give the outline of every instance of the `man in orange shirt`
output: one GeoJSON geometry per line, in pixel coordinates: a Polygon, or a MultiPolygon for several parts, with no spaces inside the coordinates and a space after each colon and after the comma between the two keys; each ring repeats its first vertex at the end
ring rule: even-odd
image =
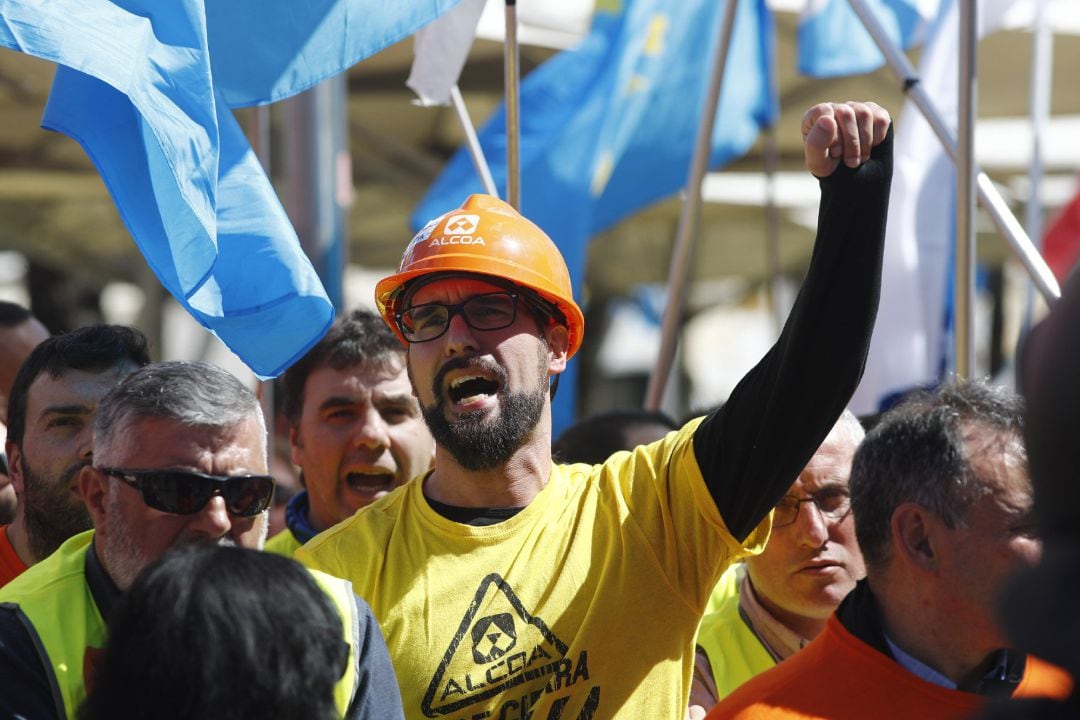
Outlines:
{"type": "Polygon", "coordinates": [[[912,400],[887,415],[866,437],[855,456],[850,481],[857,536],[868,572],[829,620],[823,633],[801,652],[745,684],[713,709],[708,719],[887,718],[949,719],[969,717],[991,697],[1062,696],[1072,685],[1065,672],[1009,647],[995,616],[996,602],[1005,583],[1020,568],[1034,564],[1041,553],[1040,541],[1033,535],[1033,498],[1022,434],[1022,402],[1010,391],[977,383],[960,383],[912,400]]]}
{"type": "Polygon", "coordinates": [[[11,479],[20,500],[13,524],[0,527],[0,587],[55,551],[66,539],[91,527],[89,515],[75,485],[80,471],[91,459],[93,421],[99,400],[126,375],[149,362],[146,337],[137,329],[112,325],[89,326],[45,340],[31,352],[15,377],[8,406],[9,425],[6,446],[11,479]]]}

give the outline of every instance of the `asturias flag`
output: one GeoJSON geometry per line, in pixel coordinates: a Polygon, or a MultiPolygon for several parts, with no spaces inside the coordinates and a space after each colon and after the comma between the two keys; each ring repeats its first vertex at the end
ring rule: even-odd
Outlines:
{"type": "Polygon", "coordinates": [[[454,5],[457,0],[412,0],[400,3],[375,0],[227,0],[0,0],[0,45],[59,63],[42,126],[64,132],[80,142],[100,171],[130,232],[162,283],[195,318],[225,342],[257,375],[278,375],[322,336],[332,319],[332,307],[269,182],[232,115],[232,108],[275,101],[302,91],[412,33],[454,5]]]}

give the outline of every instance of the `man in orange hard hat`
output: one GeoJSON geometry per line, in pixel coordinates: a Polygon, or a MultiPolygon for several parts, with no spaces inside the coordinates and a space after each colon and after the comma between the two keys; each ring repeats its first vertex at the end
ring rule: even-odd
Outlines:
{"type": "Polygon", "coordinates": [[[684,718],[694,659],[693,637],[709,593],[730,561],[761,548],[770,532],[770,512],[827,435],[860,379],[876,311],[891,166],[890,115],[872,102],[816,105],[802,118],[807,166],[822,181],[818,242],[802,291],[778,343],[741,382],[723,408],[652,444],[617,454],[601,465],[557,465],[551,461],[550,379],[560,374],[583,340],[583,315],[573,299],[567,268],[554,244],[541,230],[500,200],[478,195],[426,225],[407,247],[398,272],[377,284],[376,301],[385,320],[406,345],[409,375],[437,447],[434,468],[311,541],[297,552],[297,559],[350,580],[372,606],[387,637],[408,718],[684,718]]]}

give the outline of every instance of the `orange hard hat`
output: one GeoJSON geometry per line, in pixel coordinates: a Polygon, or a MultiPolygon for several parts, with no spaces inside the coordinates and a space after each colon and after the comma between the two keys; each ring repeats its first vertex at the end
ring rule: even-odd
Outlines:
{"type": "Polygon", "coordinates": [[[557,308],[565,319],[569,335],[568,359],[576,353],[583,339],[584,317],[574,299],[568,270],[560,251],[546,234],[507,203],[487,195],[476,194],[468,197],[462,206],[431,221],[412,239],[405,251],[397,273],[383,279],[376,284],[375,299],[379,312],[396,335],[405,343],[396,319],[407,288],[411,282],[428,275],[447,273],[466,273],[496,278],[533,291],[557,308]]]}

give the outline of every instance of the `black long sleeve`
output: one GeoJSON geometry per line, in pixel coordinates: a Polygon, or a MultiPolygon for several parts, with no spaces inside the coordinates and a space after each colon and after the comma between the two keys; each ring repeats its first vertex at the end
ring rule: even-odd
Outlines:
{"type": "Polygon", "coordinates": [[[779,339],[760,362],[740,381],[725,404],[701,422],[694,436],[694,452],[714,501],[734,538],[744,539],[780,499],[820,445],[850,399],[863,372],[878,305],[887,210],[892,171],[892,127],[883,142],[873,149],[870,160],[854,170],[841,164],[831,176],[820,180],[821,194],[816,243],[805,280],[779,339]]]}

